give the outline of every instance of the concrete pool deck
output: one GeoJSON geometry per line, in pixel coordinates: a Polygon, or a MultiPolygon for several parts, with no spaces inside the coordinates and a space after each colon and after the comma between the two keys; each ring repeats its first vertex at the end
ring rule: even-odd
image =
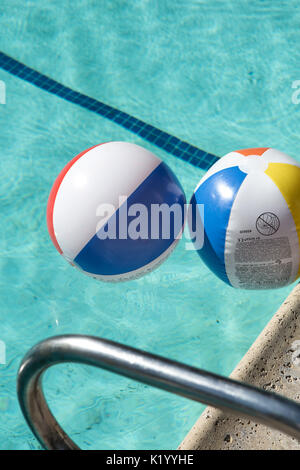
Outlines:
{"type": "MultiPolygon", "coordinates": [[[[232,373],[230,377],[285,396],[296,401],[300,402],[300,282],[293,290],[264,329],[232,373]]],[[[300,442],[278,431],[256,423],[246,418],[230,414],[208,406],[178,448],[182,450],[255,450],[300,450],[300,442]]]]}

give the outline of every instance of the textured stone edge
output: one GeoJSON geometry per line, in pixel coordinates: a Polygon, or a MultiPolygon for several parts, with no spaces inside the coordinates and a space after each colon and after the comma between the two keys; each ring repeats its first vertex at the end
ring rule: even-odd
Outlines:
{"type": "MultiPolygon", "coordinates": [[[[300,283],[295,287],[231,374],[230,377],[285,396],[300,402],[300,283]]],[[[280,432],[249,420],[243,417],[238,417],[208,406],[177,449],[184,450],[196,450],[257,449],[280,450],[278,449],[300,450],[300,442],[280,432]]]]}

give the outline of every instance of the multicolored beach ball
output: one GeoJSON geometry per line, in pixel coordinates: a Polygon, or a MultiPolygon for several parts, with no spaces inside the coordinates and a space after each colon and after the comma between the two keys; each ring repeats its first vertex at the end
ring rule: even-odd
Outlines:
{"type": "Polygon", "coordinates": [[[149,272],[163,262],[178,242],[184,225],[184,215],[185,195],[179,182],[169,167],[151,152],[135,144],[124,142],[110,142],[95,146],[81,153],[68,163],[58,176],[50,193],[47,209],[47,222],[49,233],[54,245],[66,260],[87,274],[103,281],[119,281],[137,278],[149,272]],[[173,225],[167,233],[163,233],[160,220],[159,207],[170,208],[174,204],[182,208],[182,216],[177,226],[173,225]],[[152,206],[157,217],[152,217],[152,206]]]}
{"type": "Polygon", "coordinates": [[[299,263],[300,245],[300,163],[279,150],[271,148],[254,148],[231,152],[215,163],[200,181],[193,194],[190,209],[192,214],[189,218],[190,231],[195,233],[195,227],[204,231],[204,241],[197,251],[203,261],[221,280],[236,288],[253,289],[266,289],[284,286],[296,280],[300,274],[299,263]]]}

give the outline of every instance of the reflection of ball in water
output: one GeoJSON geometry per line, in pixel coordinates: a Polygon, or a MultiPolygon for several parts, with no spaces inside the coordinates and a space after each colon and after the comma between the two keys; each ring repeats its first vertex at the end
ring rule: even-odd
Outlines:
{"type": "Polygon", "coordinates": [[[191,201],[190,229],[193,233],[194,227],[204,227],[204,244],[197,248],[198,253],[207,266],[222,280],[233,287],[252,289],[276,288],[289,284],[298,278],[300,274],[299,264],[300,214],[300,163],[280,151],[269,148],[259,148],[241,150],[227,154],[212,166],[201,180],[195,191],[191,201]],[[204,210],[200,210],[201,204],[204,210]]]}
{"type": "Polygon", "coordinates": [[[138,277],[150,271],[160,264],[174,248],[183,225],[185,197],[179,182],[168,166],[153,154],[140,146],[124,142],[110,142],[95,146],[83,152],[68,163],[58,176],[50,193],[47,210],[47,220],[49,233],[56,248],[67,260],[87,274],[102,280],[113,281],[125,280],[138,277]],[[163,204],[167,207],[178,204],[182,210],[180,225],[171,229],[168,237],[163,237],[159,218],[151,219],[151,205],[159,206],[163,204]]]}

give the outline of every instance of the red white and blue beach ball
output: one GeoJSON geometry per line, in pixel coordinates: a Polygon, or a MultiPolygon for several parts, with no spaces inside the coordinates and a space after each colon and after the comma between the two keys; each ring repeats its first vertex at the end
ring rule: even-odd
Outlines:
{"type": "Polygon", "coordinates": [[[255,148],[235,151],[226,155],[214,164],[199,182],[191,200],[189,223],[191,231],[197,233],[196,226],[204,232],[204,243],[197,251],[201,258],[212,271],[222,280],[233,287],[251,289],[264,289],[281,287],[295,281],[300,274],[300,163],[279,150],[271,148],[255,148]]]}
{"type": "Polygon", "coordinates": [[[68,163],[58,176],[53,186],[49,197],[47,209],[47,223],[50,236],[56,248],[66,260],[87,274],[103,281],[119,281],[137,278],[153,269],[163,262],[178,242],[184,225],[184,214],[185,196],[181,185],[169,167],[151,152],[135,144],[124,142],[108,142],[91,148],[79,154],[68,163]],[[167,236],[162,230],[160,217],[151,218],[151,208],[163,205],[170,208],[174,204],[182,207],[182,216],[180,226],[173,224],[167,236]]]}

